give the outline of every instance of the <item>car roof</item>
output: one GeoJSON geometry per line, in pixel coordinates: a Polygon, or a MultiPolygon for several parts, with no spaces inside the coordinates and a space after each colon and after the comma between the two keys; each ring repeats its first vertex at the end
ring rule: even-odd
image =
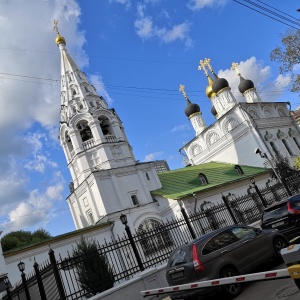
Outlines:
{"type": "Polygon", "coordinates": [[[198,238],[195,239],[187,245],[191,245],[200,242],[204,241],[214,236],[219,233],[227,230],[230,229],[238,227],[249,227],[249,226],[241,224],[234,224],[236,225],[232,225],[220,228],[211,232],[204,234],[198,238]]]}

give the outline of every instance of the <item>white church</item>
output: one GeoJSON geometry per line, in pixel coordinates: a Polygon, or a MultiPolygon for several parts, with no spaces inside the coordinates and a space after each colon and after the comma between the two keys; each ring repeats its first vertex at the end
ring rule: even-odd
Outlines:
{"type": "MultiPolygon", "coordinates": [[[[56,42],[61,56],[61,101],[59,137],[72,178],[70,186],[70,194],[67,199],[76,230],[51,239],[51,248],[64,255],[82,235],[95,238],[101,243],[104,239],[124,232],[124,226],[119,219],[121,214],[127,215],[129,226],[134,230],[152,227],[170,217],[179,216],[182,204],[188,211],[196,211],[204,202],[212,203],[221,199],[221,195],[242,193],[249,187],[249,178],[255,178],[257,184],[264,184],[269,178],[269,167],[277,152],[289,157],[291,164],[300,153],[300,129],[290,113],[289,104],[285,102],[267,102],[260,98],[251,80],[242,78],[236,63],[232,65],[240,79],[239,90],[245,98],[245,102],[237,102],[226,79],[220,78],[214,73],[209,59],[200,62],[199,68],[203,70],[208,80],[206,94],[212,103],[212,112],[217,120],[208,127],[198,104],[191,103],[182,85],[180,88],[187,102],[185,112],[195,131],[195,137],[179,150],[186,152],[187,164],[184,168],[170,171],[166,162],[162,161],[146,162],[142,163],[136,160],[120,118],[115,110],[109,107],[104,98],[98,95],[95,88],[90,84],[85,75],[78,67],[67,51],[65,38],[57,32],[56,42]],[[261,154],[267,154],[268,160],[254,153],[257,148],[261,154]]],[[[31,267],[35,259],[40,262],[46,260],[50,242],[45,242],[9,253],[1,255],[1,273],[7,273],[13,285],[21,277],[16,264],[21,260],[31,267]]]]}

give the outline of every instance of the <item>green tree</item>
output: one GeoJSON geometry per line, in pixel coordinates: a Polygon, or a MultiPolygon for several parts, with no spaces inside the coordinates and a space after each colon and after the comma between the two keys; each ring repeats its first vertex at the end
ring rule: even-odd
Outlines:
{"type": "Polygon", "coordinates": [[[113,272],[105,255],[99,253],[97,245],[95,240],[89,240],[81,237],[80,241],[76,243],[76,247],[73,251],[73,257],[75,260],[78,273],[78,280],[80,283],[82,289],[86,291],[90,295],[94,295],[102,292],[108,289],[113,287],[114,283],[114,277],[113,272]]]}
{"type": "MultiPolygon", "coordinates": [[[[275,167],[276,171],[281,178],[284,179],[289,176],[298,171],[293,167],[291,165],[288,157],[285,157],[281,154],[277,154],[275,158],[275,167]]],[[[276,178],[275,174],[271,174],[273,175],[271,176],[276,178]]]]}
{"type": "Polygon", "coordinates": [[[300,171],[300,156],[298,156],[294,161],[294,167],[298,170],[300,171]]]}
{"type": "Polygon", "coordinates": [[[281,63],[279,69],[281,74],[286,73],[290,75],[292,79],[292,83],[290,89],[291,92],[296,92],[300,93],[300,75],[296,73],[297,68],[294,68],[300,64],[300,30],[296,30],[290,29],[286,33],[282,35],[281,40],[282,45],[277,47],[271,52],[270,57],[271,60],[281,63]]]}
{"type": "Polygon", "coordinates": [[[50,238],[51,238],[51,234],[43,229],[38,229],[32,233],[29,231],[24,231],[22,230],[18,231],[14,231],[7,234],[1,239],[1,243],[3,251],[8,251],[27,246],[44,241],[50,238]]]}

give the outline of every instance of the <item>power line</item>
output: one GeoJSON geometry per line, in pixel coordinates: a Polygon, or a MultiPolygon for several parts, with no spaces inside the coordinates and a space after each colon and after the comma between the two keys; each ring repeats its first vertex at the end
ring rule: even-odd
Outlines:
{"type": "MultiPolygon", "coordinates": [[[[263,12],[252,7],[242,3],[236,0],[233,0],[233,1],[250,9],[255,11],[272,19],[276,21],[286,25],[295,29],[300,29],[296,27],[295,27],[292,25],[284,22],[263,12]]],[[[294,23],[294,21],[288,20],[288,22],[294,23]]],[[[271,13],[274,15],[275,15],[275,13],[271,13]]],[[[266,12],[266,9],[262,9],[265,10],[266,12]]],[[[245,1],[248,2],[250,1],[245,1]]]]}

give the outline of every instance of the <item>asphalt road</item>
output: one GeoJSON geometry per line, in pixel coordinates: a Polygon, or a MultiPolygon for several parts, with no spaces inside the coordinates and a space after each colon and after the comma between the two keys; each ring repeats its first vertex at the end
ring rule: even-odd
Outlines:
{"type": "MultiPolygon", "coordinates": [[[[292,279],[286,278],[284,279],[270,280],[266,281],[254,282],[245,283],[242,292],[238,297],[234,298],[234,300],[300,300],[300,292],[292,279]]],[[[279,264],[273,261],[268,261],[263,267],[255,272],[261,272],[271,270],[282,269],[287,267],[284,263],[279,264]]],[[[202,300],[220,300],[220,294],[215,296],[207,297],[202,300]]],[[[164,300],[170,300],[170,297],[165,297],[164,300]]]]}

